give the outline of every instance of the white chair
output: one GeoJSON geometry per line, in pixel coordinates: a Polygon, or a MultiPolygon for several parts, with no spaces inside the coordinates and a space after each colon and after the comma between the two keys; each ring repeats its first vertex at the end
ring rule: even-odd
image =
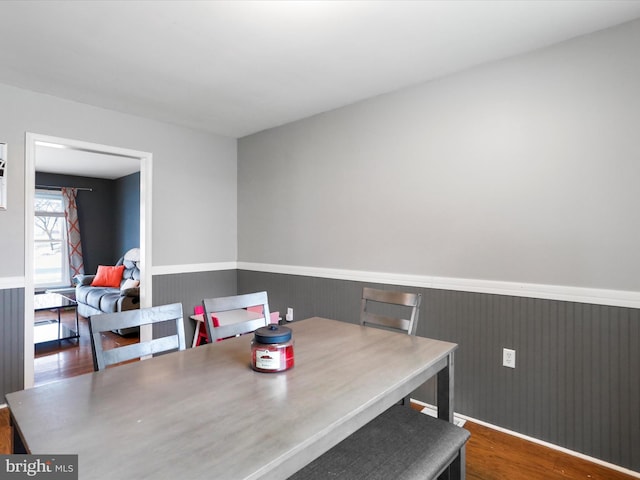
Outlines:
{"type": "Polygon", "coordinates": [[[186,348],[183,318],[182,303],[173,304],[120,312],[95,315],[88,318],[95,371],[104,370],[107,366],[142,357],[172,350],[182,350],[186,348]],[[176,327],[176,333],[151,340],[105,350],[102,343],[101,333],[122,329],[160,323],[161,322],[174,322],[176,327]]]}
{"type": "MultiPolygon", "coordinates": [[[[271,319],[269,309],[267,292],[261,292],[231,296],[206,299],[203,300],[204,313],[204,319],[209,343],[222,339],[252,332],[261,327],[266,326],[270,323],[271,319]],[[260,317],[256,318],[247,311],[246,320],[222,325],[218,323],[216,315],[225,312],[236,310],[244,310],[261,305],[261,310],[260,317]]],[[[256,313],[254,308],[252,313],[256,313]]]]}

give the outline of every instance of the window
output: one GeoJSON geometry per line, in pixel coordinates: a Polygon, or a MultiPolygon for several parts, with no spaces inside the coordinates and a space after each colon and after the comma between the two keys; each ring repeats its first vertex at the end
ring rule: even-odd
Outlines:
{"type": "Polygon", "coordinates": [[[66,223],[64,213],[64,205],[61,191],[36,190],[35,199],[35,222],[34,235],[35,243],[34,247],[35,257],[34,261],[35,271],[35,287],[67,286],[70,284],[69,275],[69,261],[67,252],[66,229],[66,223]]]}

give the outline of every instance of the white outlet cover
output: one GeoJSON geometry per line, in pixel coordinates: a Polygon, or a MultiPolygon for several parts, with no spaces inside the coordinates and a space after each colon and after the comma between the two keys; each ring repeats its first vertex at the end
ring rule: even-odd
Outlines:
{"type": "Polygon", "coordinates": [[[515,368],[516,366],[516,351],[512,349],[503,348],[503,366],[511,368],[515,368]]]}

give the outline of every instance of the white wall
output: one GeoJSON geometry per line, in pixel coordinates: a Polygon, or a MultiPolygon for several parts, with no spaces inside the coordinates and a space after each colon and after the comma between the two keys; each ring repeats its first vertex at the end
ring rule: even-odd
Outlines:
{"type": "Polygon", "coordinates": [[[237,255],[237,195],[236,140],[89,106],[0,84],[0,142],[8,142],[8,210],[0,213],[0,277],[20,278],[24,276],[24,225],[25,131],[148,152],[153,153],[153,201],[152,262],[154,267],[222,262],[235,262],[237,255]]]}
{"type": "Polygon", "coordinates": [[[240,139],[238,147],[239,208],[238,253],[240,262],[430,276],[640,292],[640,224],[638,220],[640,165],[640,22],[635,22],[528,54],[478,68],[240,139]]]}

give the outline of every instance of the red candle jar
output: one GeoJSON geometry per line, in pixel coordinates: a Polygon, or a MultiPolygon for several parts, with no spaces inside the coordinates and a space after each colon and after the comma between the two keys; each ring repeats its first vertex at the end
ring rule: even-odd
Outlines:
{"type": "Polygon", "coordinates": [[[257,329],[254,333],[254,337],[251,344],[252,354],[252,368],[257,371],[262,372],[278,372],[288,370],[294,366],[294,350],[291,330],[287,327],[282,326],[275,324],[257,329]]]}

